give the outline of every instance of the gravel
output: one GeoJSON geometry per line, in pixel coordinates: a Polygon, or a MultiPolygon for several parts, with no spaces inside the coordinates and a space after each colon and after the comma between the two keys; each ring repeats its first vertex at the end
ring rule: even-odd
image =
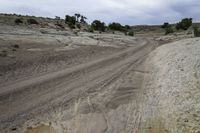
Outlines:
{"type": "Polygon", "coordinates": [[[187,39],[168,44],[160,47],[150,54],[145,65],[148,66],[147,69],[151,73],[145,78],[144,85],[145,92],[144,95],[145,99],[143,103],[145,107],[143,114],[143,119],[144,125],[150,125],[152,131],[158,131],[154,129],[159,129],[159,131],[174,133],[195,133],[200,132],[200,70],[200,38],[196,38],[192,39],[187,39]]]}

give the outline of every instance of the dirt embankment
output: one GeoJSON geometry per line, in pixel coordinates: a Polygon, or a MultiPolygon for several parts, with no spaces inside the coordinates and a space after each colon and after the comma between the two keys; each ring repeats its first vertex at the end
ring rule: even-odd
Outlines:
{"type": "Polygon", "coordinates": [[[160,47],[150,54],[145,64],[146,70],[150,72],[145,78],[143,87],[144,91],[144,96],[143,105],[142,122],[148,128],[145,132],[156,132],[185,133],[196,133],[200,132],[200,103],[200,41],[199,37],[194,39],[187,39],[176,42],[160,47]]]}

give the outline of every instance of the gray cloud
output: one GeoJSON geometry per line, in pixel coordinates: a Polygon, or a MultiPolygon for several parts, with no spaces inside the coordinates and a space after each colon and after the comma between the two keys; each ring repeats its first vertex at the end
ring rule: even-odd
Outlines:
{"type": "Polygon", "coordinates": [[[13,13],[33,15],[40,16],[50,17],[59,16],[63,17],[67,14],[71,15],[78,12],[88,17],[88,21],[90,22],[95,19],[99,19],[108,23],[115,21],[125,24],[160,24],[166,21],[169,22],[176,22],[182,18],[187,17],[192,17],[196,21],[200,21],[200,5],[199,0],[140,0],[98,0],[56,0],[14,0],[16,1],[10,0],[0,0],[0,12],[9,13],[13,13]]]}

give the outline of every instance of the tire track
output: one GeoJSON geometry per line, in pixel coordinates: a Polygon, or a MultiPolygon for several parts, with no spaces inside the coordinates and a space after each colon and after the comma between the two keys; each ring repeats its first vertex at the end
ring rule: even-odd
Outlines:
{"type": "Polygon", "coordinates": [[[26,121],[26,119],[31,119],[34,115],[42,115],[42,114],[60,106],[60,103],[65,104],[61,106],[67,107],[75,101],[81,97],[87,97],[92,93],[98,93],[98,91],[102,91],[107,86],[111,84],[115,81],[134,64],[142,59],[151,52],[154,47],[148,40],[144,40],[144,43],[135,48],[130,47],[130,48],[126,50],[113,55],[105,59],[101,59],[85,64],[80,65],[76,67],[48,74],[32,79],[26,80],[21,82],[6,86],[1,87],[0,98],[0,128],[7,128],[7,125],[19,125],[26,121]]]}

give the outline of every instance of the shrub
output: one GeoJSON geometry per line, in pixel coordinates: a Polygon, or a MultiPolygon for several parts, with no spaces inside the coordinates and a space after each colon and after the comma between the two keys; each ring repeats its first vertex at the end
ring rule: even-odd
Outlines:
{"type": "Polygon", "coordinates": [[[105,23],[98,20],[94,20],[91,25],[91,27],[95,30],[96,30],[104,32],[106,28],[106,27],[105,23]]]}
{"type": "Polygon", "coordinates": [[[175,27],[176,27],[177,30],[180,30],[181,28],[181,24],[182,23],[178,22],[175,27]]]}
{"type": "Polygon", "coordinates": [[[182,29],[183,30],[187,30],[191,25],[192,27],[192,18],[184,18],[186,19],[182,19],[180,23],[179,21],[176,25],[176,29],[178,30],[182,29]]]}
{"type": "Polygon", "coordinates": [[[75,27],[76,21],[76,17],[67,15],[65,17],[65,23],[68,24],[71,29],[74,29],[75,27]]]}
{"type": "Polygon", "coordinates": [[[27,23],[30,24],[40,24],[34,19],[27,19],[27,23]]]}
{"type": "Polygon", "coordinates": [[[125,33],[128,32],[129,28],[130,29],[132,28],[128,25],[126,25],[124,26],[119,23],[114,22],[110,24],[109,23],[109,27],[108,25],[109,29],[123,32],[125,33]]]}
{"type": "Polygon", "coordinates": [[[200,30],[196,25],[194,28],[193,26],[194,32],[194,37],[200,37],[200,30]]]}
{"type": "Polygon", "coordinates": [[[169,27],[169,23],[167,22],[166,22],[160,27],[163,28],[168,28],[169,27]]]}
{"type": "Polygon", "coordinates": [[[76,24],[76,17],[72,16],[66,15],[65,19],[65,23],[68,24],[70,23],[74,25],[76,24]]]}
{"type": "Polygon", "coordinates": [[[128,25],[123,26],[128,30],[132,28],[128,25]]]}
{"type": "Polygon", "coordinates": [[[89,32],[93,33],[94,31],[94,30],[90,25],[87,30],[89,32]]]}
{"type": "Polygon", "coordinates": [[[16,21],[15,22],[17,25],[22,23],[24,22],[20,19],[18,18],[14,20],[16,21]]]}
{"type": "Polygon", "coordinates": [[[134,32],[133,31],[129,31],[128,34],[130,36],[134,36],[134,32]]]}
{"type": "Polygon", "coordinates": [[[68,23],[68,25],[71,29],[75,29],[75,25],[71,24],[73,23],[68,23]]]}
{"type": "Polygon", "coordinates": [[[165,35],[169,34],[174,32],[173,28],[171,27],[169,27],[165,29],[165,35]]]}
{"type": "Polygon", "coordinates": [[[86,21],[85,21],[87,18],[88,17],[82,16],[81,15],[80,23],[86,24],[86,21]]]}
{"type": "Polygon", "coordinates": [[[110,24],[109,25],[108,27],[112,30],[114,30],[121,31],[123,27],[120,23],[116,23],[114,22],[110,24]]]}

